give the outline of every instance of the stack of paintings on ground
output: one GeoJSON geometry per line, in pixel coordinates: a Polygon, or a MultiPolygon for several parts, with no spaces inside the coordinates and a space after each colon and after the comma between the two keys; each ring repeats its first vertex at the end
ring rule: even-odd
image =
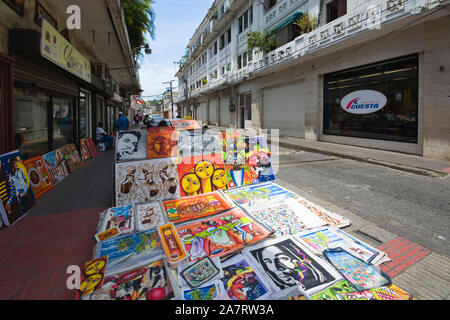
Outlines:
{"type": "Polygon", "coordinates": [[[121,153],[116,159],[121,159],[127,153],[128,161],[116,160],[114,164],[115,185],[114,190],[115,206],[101,213],[95,236],[96,242],[92,259],[85,266],[101,261],[106,261],[101,282],[85,278],[76,297],[91,300],[153,300],[160,299],[193,300],[405,300],[413,299],[408,293],[392,284],[391,279],[377,267],[389,259],[386,254],[343,230],[352,222],[343,216],[314,204],[292,191],[277,184],[269,148],[264,136],[249,137],[243,131],[223,132],[204,132],[189,128],[191,124],[178,125],[179,129],[162,129],[130,134],[135,147],[128,149],[119,144],[115,150],[121,153]],[[146,146],[138,147],[143,136],[147,142],[146,146]],[[140,158],[129,158],[131,152],[140,158]]]}
{"type": "Polygon", "coordinates": [[[81,157],[74,143],[68,144],[60,148],[45,154],[30,159],[24,160],[19,150],[0,155],[0,225],[10,226],[25,216],[35,204],[36,200],[60,182],[66,177],[78,169],[88,160],[96,156],[97,153],[94,141],[90,137],[80,140],[81,157]]]}

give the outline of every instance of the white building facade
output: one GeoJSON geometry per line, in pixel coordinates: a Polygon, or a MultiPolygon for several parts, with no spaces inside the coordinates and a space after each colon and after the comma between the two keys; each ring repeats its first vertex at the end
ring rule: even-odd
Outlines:
{"type": "Polygon", "coordinates": [[[179,95],[176,101],[184,115],[191,115],[212,125],[241,128],[251,125],[255,128],[279,129],[280,135],[408,153],[436,159],[450,160],[450,14],[449,0],[280,0],[217,0],[208,12],[187,46],[188,53],[176,75],[179,80],[179,95]],[[275,36],[277,48],[265,54],[258,50],[248,50],[247,38],[250,31],[271,31],[275,36]],[[293,23],[306,15],[317,18],[318,26],[312,31],[304,33],[293,23]]]}

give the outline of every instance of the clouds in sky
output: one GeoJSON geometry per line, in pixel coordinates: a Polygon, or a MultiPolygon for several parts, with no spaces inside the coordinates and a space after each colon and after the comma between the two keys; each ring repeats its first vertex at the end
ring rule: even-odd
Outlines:
{"type": "MultiPolygon", "coordinates": [[[[139,72],[141,87],[144,91],[141,95],[148,96],[162,94],[169,85],[161,83],[172,80],[176,80],[175,74],[179,67],[173,63],[179,60],[185,53],[186,46],[209,9],[215,0],[161,0],[153,2],[153,6],[156,16],[155,22],[156,32],[155,40],[151,40],[148,36],[150,46],[153,54],[145,55],[139,72]]],[[[172,86],[177,86],[179,82],[175,81],[172,86]]]]}

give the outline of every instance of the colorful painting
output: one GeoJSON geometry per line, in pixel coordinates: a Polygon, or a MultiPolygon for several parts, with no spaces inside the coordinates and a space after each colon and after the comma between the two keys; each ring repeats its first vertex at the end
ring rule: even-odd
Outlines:
{"type": "Polygon", "coordinates": [[[222,268],[224,276],[221,280],[229,298],[233,300],[258,300],[267,297],[271,292],[268,285],[263,281],[261,275],[257,274],[257,271],[249,263],[243,255],[239,255],[222,264],[222,268]]]}
{"type": "Polygon", "coordinates": [[[87,137],[85,140],[92,158],[96,157],[98,152],[94,142],[91,137],[87,137]]]}
{"type": "Polygon", "coordinates": [[[252,183],[259,183],[276,180],[275,174],[274,170],[272,166],[271,153],[269,147],[268,149],[267,140],[265,136],[258,136],[256,137],[246,138],[246,161],[248,164],[248,170],[249,170],[252,183]]]}
{"type": "Polygon", "coordinates": [[[290,287],[297,286],[303,291],[308,294],[318,291],[329,285],[337,280],[342,278],[335,270],[324,261],[310,252],[300,244],[296,242],[293,237],[289,236],[274,240],[268,240],[249,248],[244,248],[244,252],[251,256],[277,288],[282,290],[290,287]]]}
{"type": "Polygon", "coordinates": [[[323,208],[310,202],[305,199],[298,197],[298,202],[326,222],[329,226],[333,226],[339,228],[345,227],[351,225],[351,220],[348,219],[336,213],[329,210],[323,208]]]}
{"type": "Polygon", "coordinates": [[[216,214],[230,209],[235,206],[227,200],[223,192],[220,190],[200,195],[178,198],[180,199],[169,200],[163,201],[163,206],[166,214],[167,214],[169,221],[177,223],[200,218],[216,214]]]}
{"type": "Polygon", "coordinates": [[[159,225],[165,223],[164,214],[159,203],[160,202],[150,202],[144,203],[136,204],[134,209],[135,219],[135,230],[138,231],[148,230],[154,228],[159,225]]]}
{"type": "Polygon", "coordinates": [[[100,233],[95,234],[95,238],[97,242],[102,241],[104,241],[112,238],[121,234],[121,231],[119,227],[114,227],[112,228],[107,230],[100,233]]]}
{"type": "Polygon", "coordinates": [[[222,146],[224,167],[227,175],[228,185],[229,188],[233,188],[238,187],[252,183],[252,179],[250,173],[248,164],[246,161],[246,147],[245,140],[242,136],[235,139],[222,140],[222,146]]]}
{"type": "Polygon", "coordinates": [[[293,235],[301,231],[325,225],[325,222],[313,214],[293,199],[288,199],[281,201],[267,204],[263,207],[251,207],[247,208],[248,213],[258,221],[263,224],[274,232],[275,237],[279,237],[287,235],[293,235]]]}
{"type": "Polygon", "coordinates": [[[148,202],[171,199],[180,197],[180,193],[178,185],[178,177],[177,166],[171,158],[162,159],[144,160],[131,162],[115,163],[115,197],[116,205],[118,206],[143,202],[148,202]]]}
{"type": "Polygon", "coordinates": [[[35,200],[31,184],[28,175],[27,170],[22,160],[22,157],[19,151],[14,151],[6,154],[0,155],[0,197],[1,201],[0,212],[5,226],[10,226],[27,214],[30,209],[34,206],[35,200]]]}
{"type": "Polygon", "coordinates": [[[206,257],[187,267],[179,273],[180,275],[190,288],[195,288],[200,286],[213,279],[217,275],[219,274],[219,268],[207,257],[206,257]]]}
{"type": "Polygon", "coordinates": [[[42,156],[44,163],[46,167],[50,173],[54,184],[57,184],[70,174],[69,168],[65,160],[64,153],[62,148],[56,150],[43,155],[42,156]]]}
{"type": "Polygon", "coordinates": [[[160,257],[156,260],[152,260],[141,266],[131,268],[125,271],[106,276],[102,288],[94,292],[90,295],[86,297],[86,300],[168,300],[175,297],[174,290],[173,281],[167,266],[160,257]]]}
{"type": "Polygon", "coordinates": [[[224,191],[237,205],[246,207],[263,205],[268,202],[281,200],[289,198],[296,198],[298,195],[276,184],[271,182],[264,183],[244,186],[239,188],[231,189],[224,191]]]}
{"type": "Polygon", "coordinates": [[[182,295],[184,300],[197,300],[195,301],[204,300],[224,300],[221,296],[221,291],[223,290],[220,283],[214,282],[214,283],[193,289],[187,289],[183,290],[183,294],[182,295]]]}
{"type": "Polygon", "coordinates": [[[115,155],[115,161],[125,161],[147,159],[147,132],[144,130],[135,130],[133,131],[121,131],[117,133],[115,155]]]}
{"type": "Polygon", "coordinates": [[[177,130],[189,130],[202,129],[199,123],[195,120],[177,119],[173,119],[175,120],[170,120],[170,124],[177,130]]]}
{"type": "Polygon", "coordinates": [[[104,214],[100,221],[97,233],[100,233],[115,227],[119,227],[122,233],[125,233],[134,231],[134,224],[133,205],[126,205],[128,206],[115,207],[107,209],[104,214]]]}
{"type": "Polygon", "coordinates": [[[346,280],[342,280],[335,283],[329,287],[323,290],[316,293],[309,298],[312,300],[374,300],[374,296],[370,291],[366,290],[361,292],[357,292],[346,280]]]}
{"type": "Polygon", "coordinates": [[[221,153],[220,141],[217,133],[210,131],[201,132],[201,131],[182,130],[178,132],[178,144],[180,155],[181,157],[200,156],[206,154],[212,154],[221,153]]]}
{"type": "Polygon", "coordinates": [[[124,265],[131,265],[137,261],[148,258],[153,257],[162,253],[160,239],[156,230],[149,230],[131,234],[119,236],[105,241],[98,242],[96,248],[96,257],[100,257],[108,255],[108,274],[112,269],[116,269],[124,265]]]}
{"type": "Polygon", "coordinates": [[[237,207],[226,212],[214,216],[185,223],[176,227],[177,233],[182,241],[191,261],[197,260],[207,256],[211,258],[219,256],[222,257],[235,252],[248,245],[254,244],[264,239],[269,236],[271,232],[243,212],[241,208],[237,207]]]}
{"type": "Polygon", "coordinates": [[[227,189],[227,179],[222,158],[220,154],[213,154],[211,155],[206,155],[195,157],[187,157],[181,158],[181,161],[178,165],[178,175],[180,179],[180,190],[181,196],[189,196],[207,193],[217,190],[223,190],[227,189]]]}
{"type": "Polygon", "coordinates": [[[147,158],[150,159],[176,157],[179,155],[178,146],[178,139],[177,132],[174,128],[160,127],[153,128],[148,128],[147,135],[147,158]]]}
{"type": "Polygon", "coordinates": [[[158,227],[159,234],[161,239],[162,247],[163,250],[170,265],[171,264],[176,264],[186,259],[187,255],[182,243],[172,223],[167,224],[158,227]]]}
{"type": "Polygon", "coordinates": [[[83,162],[75,145],[75,144],[72,143],[65,146],[63,148],[64,157],[67,164],[71,173],[75,172],[78,169],[83,165],[83,162]]]}
{"type": "Polygon", "coordinates": [[[348,252],[340,248],[334,249],[325,249],[323,253],[325,257],[344,277],[353,287],[357,291],[361,292],[362,291],[376,288],[388,285],[391,283],[390,278],[375,266],[367,264],[362,260],[358,259],[348,252]]]}
{"type": "Polygon", "coordinates": [[[369,291],[373,294],[375,299],[378,300],[412,300],[413,298],[410,294],[395,285],[391,284],[390,286],[385,286],[380,288],[370,289],[369,291]]]}
{"type": "Polygon", "coordinates": [[[82,270],[80,282],[80,288],[76,292],[76,299],[79,299],[94,292],[102,287],[107,263],[109,257],[105,256],[85,263],[84,267],[82,270]]]}
{"type": "Polygon", "coordinates": [[[54,186],[52,179],[49,172],[45,166],[43,158],[40,156],[24,161],[24,164],[27,170],[28,175],[35,198],[37,198],[49,190],[54,186]]]}
{"type": "Polygon", "coordinates": [[[89,152],[89,147],[88,147],[86,139],[81,139],[80,141],[80,145],[81,157],[83,161],[86,161],[90,159],[91,157],[90,150],[89,152]]]}

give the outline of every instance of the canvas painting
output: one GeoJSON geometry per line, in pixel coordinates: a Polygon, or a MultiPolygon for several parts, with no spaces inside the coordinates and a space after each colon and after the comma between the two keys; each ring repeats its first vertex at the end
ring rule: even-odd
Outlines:
{"type": "Polygon", "coordinates": [[[192,300],[197,301],[204,300],[208,301],[209,300],[224,300],[225,298],[222,292],[224,290],[220,282],[216,282],[192,289],[184,289],[182,295],[184,300],[192,300]]]}
{"type": "Polygon", "coordinates": [[[57,184],[70,174],[69,168],[65,160],[64,154],[62,148],[56,150],[43,155],[42,156],[44,163],[46,167],[50,173],[54,184],[57,184]]]}
{"type": "Polygon", "coordinates": [[[67,145],[63,147],[64,157],[67,164],[71,173],[75,172],[78,169],[83,165],[83,162],[75,145],[75,144],[72,143],[67,145]]]}
{"type": "Polygon", "coordinates": [[[79,299],[92,293],[102,287],[108,258],[109,257],[105,256],[85,263],[85,264],[82,270],[80,282],[80,288],[77,290],[75,298],[79,299]]]}
{"type": "Polygon", "coordinates": [[[136,130],[132,131],[119,131],[116,138],[115,161],[127,161],[145,159],[147,158],[147,132],[144,130],[136,130]]]}
{"type": "Polygon", "coordinates": [[[249,214],[274,232],[275,237],[279,237],[287,235],[293,235],[301,231],[325,225],[326,223],[298,203],[293,199],[285,199],[287,200],[267,204],[263,207],[251,207],[247,208],[249,214]]]}
{"type": "Polygon", "coordinates": [[[138,266],[132,267],[125,271],[118,272],[105,276],[103,287],[86,297],[86,300],[168,300],[174,298],[175,294],[173,280],[166,264],[160,257],[158,257],[138,266]]]}
{"type": "Polygon", "coordinates": [[[326,258],[343,276],[357,291],[363,291],[389,285],[391,281],[389,277],[383,273],[377,267],[368,264],[342,249],[337,248],[335,249],[328,249],[324,250],[323,254],[326,258]]]}
{"type": "Polygon", "coordinates": [[[330,226],[341,228],[351,225],[351,220],[348,219],[336,213],[326,209],[314,204],[299,196],[297,198],[298,202],[316,215],[323,220],[330,226]]]}
{"type": "Polygon", "coordinates": [[[177,264],[186,259],[187,255],[184,247],[177,233],[173,224],[169,222],[169,224],[159,226],[158,230],[161,241],[162,249],[164,252],[169,263],[170,264],[177,264]]]}
{"type": "Polygon", "coordinates": [[[121,232],[120,228],[116,226],[110,229],[108,229],[105,231],[95,234],[95,236],[94,236],[97,242],[104,241],[112,238],[121,234],[121,232]]]}
{"type": "Polygon", "coordinates": [[[91,137],[87,137],[86,139],[86,143],[88,147],[90,154],[92,158],[96,157],[98,152],[94,142],[91,137]]]}
{"type": "Polygon", "coordinates": [[[310,300],[374,300],[374,297],[372,293],[368,291],[358,292],[345,280],[342,280],[335,283],[329,287],[325,289],[318,292],[310,297],[310,300]]]}
{"type": "Polygon", "coordinates": [[[26,215],[30,209],[35,205],[35,199],[30,180],[28,176],[27,170],[22,160],[22,156],[18,150],[6,154],[0,155],[0,197],[1,201],[0,212],[5,226],[10,226],[26,215]]]}
{"type": "Polygon", "coordinates": [[[276,240],[268,240],[254,246],[248,248],[244,248],[244,252],[253,258],[255,262],[279,290],[283,290],[290,287],[297,286],[307,294],[316,292],[331,284],[337,280],[342,278],[331,266],[317,256],[316,256],[300,244],[291,236],[287,236],[276,240]]]}
{"type": "Polygon", "coordinates": [[[252,183],[252,179],[250,174],[248,162],[247,164],[246,159],[246,146],[244,137],[237,137],[239,138],[232,139],[222,140],[222,150],[224,166],[227,175],[228,185],[229,188],[233,188],[238,187],[252,183]]]}
{"type": "Polygon", "coordinates": [[[177,166],[171,158],[159,159],[135,161],[131,162],[115,163],[115,200],[117,206],[132,204],[143,202],[148,202],[171,199],[180,197],[177,166]]]}
{"type": "Polygon", "coordinates": [[[264,239],[272,233],[263,226],[245,214],[241,208],[237,207],[223,213],[214,216],[185,223],[176,227],[177,232],[189,256],[189,261],[193,261],[207,256],[211,258],[219,256],[222,257],[228,255],[237,251],[248,245],[254,244],[264,239]]]}
{"type": "Polygon", "coordinates": [[[386,286],[368,290],[375,296],[373,297],[377,300],[412,300],[413,298],[410,294],[402,289],[395,285],[391,284],[390,286],[386,286]]]}
{"type": "Polygon", "coordinates": [[[115,207],[107,209],[100,220],[98,229],[96,233],[100,233],[115,227],[119,227],[122,233],[125,233],[134,231],[134,224],[133,205],[126,205],[128,206],[115,207]]]}
{"type": "Polygon", "coordinates": [[[211,280],[215,278],[221,271],[218,266],[216,266],[212,260],[206,257],[194,263],[184,267],[184,269],[180,270],[179,274],[184,281],[190,288],[194,288],[199,287],[211,280]]]}
{"type": "Polygon", "coordinates": [[[87,161],[88,160],[91,158],[91,154],[90,154],[86,139],[81,139],[80,141],[80,145],[81,157],[83,161],[87,161]]]}
{"type": "Polygon", "coordinates": [[[239,188],[231,189],[226,190],[225,192],[237,205],[245,207],[255,206],[259,206],[272,201],[276,201],[283,200],[289,198],[296,198],[298,195],[272,182],[244,186],[239,188]]]}
{"type": "Polygon", "coordinates": [[[170,124],[177,130],[190,130],[201,129],[201,127],[199,123],[195,120],[177,119],[172,119],[174,120],[170,120],[170,124]]]}
{"type": "Polygon", "coordinates": [[[246,162],[248,163],[248,167],[252,183],[259,183],[276,180],[275,173],[272,165],[271,154],[270,150],[267,144],[267,140],[265,136],[258,136],[254,137],[246,138],[246,162]]]}
{"type": "Polygon", "coordinates": [[[223,192],[220,190],[209,193],[176,199],[163,201],[164,210],[168,217],[169,221],[177,223],[200,218],[216,214],[231,209],[235,205],[227,200],[223,192]]]}
{"type": "Polygon", "coordinates": [[[200,156],[206,154],[218,154],[222,152],[221,149],[218,134],[214,132],[206,131],[205,132],[186,130],[182,130],[178,132],[178,146],[181,157],[200,156]]]}
{"type": "Polygon", "coordinates": [[[96,257],[100,257],[108,255],[108,262],[107,271],[108,273],[124,265],[133,265],[137,261],[162,254],[160,239],[155,229],[152,230],[144,231],[132,234],[123,235],[104,241],[98,242],[96,248],[96,257]]]}
{"type": "Polygon", "coordinates": [[[28,175],[35,198],[37,198],[49,190],[54,186],[52,179],[49,172],[45,166],[43,158],[40,156],[24,161],[24,164],[27,170],[28,175]]]}
{"type": "Polygon", "coordinates": [[[217,190],[223,190],[227,189],[227,180],[222,158],[220,154],[213,154],[209,155],[205,155],[197,157],[183,157],[178,165],[178,174],[180,181],[180,192],[181,196],[189,196],[207,193],[217,190]]]}
{"type": "Polygon", "coordinates": [[[157,226],[165,223],[164,213],[160,206],[159,202],[149,202],[147,203],[140,203],[135,205],[134,210],[135,230],[139,231],[147,230],[158,227],[157,226]]]}
{"type": "Polygon", "coordinates": [[[174,130],[174,128],[160,127],[154,128],[149,128],[147,132],[147,158],[150,159],[165,158],[172,157],[176,157],[179,155],[178,146],[178,140],[177,131],[174,130]]]}
{"type": "Polygon", "coordinates": [[[224,276],[221,280],[229,298],[233,300],[257,300],[266,298],[271,294],[271,290],[267,280],[263,280],[263,276],[250,264],[247,258],[240,254],[221,264],[224,276]]]}

